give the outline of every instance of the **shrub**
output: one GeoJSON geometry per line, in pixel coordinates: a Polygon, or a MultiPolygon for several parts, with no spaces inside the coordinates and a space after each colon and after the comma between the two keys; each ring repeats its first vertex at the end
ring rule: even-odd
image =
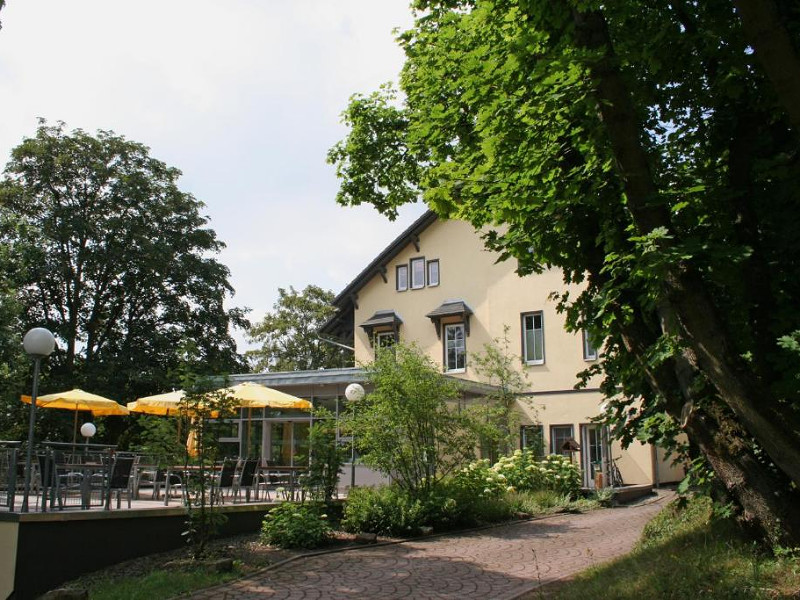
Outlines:
{"type": "Polygon", "coordinates": [[[342,522],[343,530],[350,532],[368,532],[383,535],[407,535],[416,532],[420,526],[425,525],[425,507],[423,502],[414,498],[396,486],[382,486],[377,488],[365,487],[351,489],[347,501],[342,522]]]}
{"type": "Polygon", "coordinates": [[[532,452],[528,450],[516,450],[512,456],[503,457],[491,468],[496,472],[504,476],[508,485],[518,491],[541,490],[553,490],[560,493],[575,496],[580,491],[581,479],[579,468],[566,457],[559,455],[549,455],[541,461],[536,461],[532,452]]]}
{"type": "Polygon", "coordinates": [[[285,548],[299,548],[310,549],[318,547],[324,544],[330,536],[331,529],[326,516],[318,505],[308,504],[296,504],[289,502],[284,502],[268,513],[264,518],[261,531],[261,542],[285,548]]]}
{"type": "Polygon", "coordinates": [[[506,481],[508,486],[518,490],[526,490],[541,489],[545,487],[544,473],[538,463],[533,453],[529,450],[516,450],[511,456],[502,456],[492,468],[493,471],[503,476],[506,481]]]}
{"type": "Polygon", "coordinates": [[[474,498],[491,497],[498,497],[508,490],[509,485],[505,475],[496,471],[491,468],[488,460],[482,459],[472,463],[458,471],[448,484],[463,494],[474,498]]]}

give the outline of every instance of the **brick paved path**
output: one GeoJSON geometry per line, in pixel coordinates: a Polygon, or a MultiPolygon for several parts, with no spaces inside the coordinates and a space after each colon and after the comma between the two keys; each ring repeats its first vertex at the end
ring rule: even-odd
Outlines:
{"type": "Polygon", "coordinates": [[[191,596],[196,600],[240,600],[262,598],[286,600],[328,600],[357,598],[392,599],[511,599],[536,587],[565,577],[628,552],[639,537],[644,526],[665,504],[670,495],[666,494],[657,502],[574,515],[559,515],[536,521],[522,522],[463,534],[419,539],[403,543],[338,552],[298,559],[275,569],[262,571],[241,580],[208,589],[191,596]]]}

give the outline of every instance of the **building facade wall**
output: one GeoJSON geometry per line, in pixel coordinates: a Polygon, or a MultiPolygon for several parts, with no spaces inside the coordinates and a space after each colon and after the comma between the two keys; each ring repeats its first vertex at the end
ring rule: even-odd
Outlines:
{"type": "MultiPolygon", "coordinates": [[[[565,286],[561,272],[555,269],[524,277],[517,276],[515,259],[497,262],[498,255],[485,249],[482,241],[469,224],[459,221],[436,220],[418,235],[417,246],[410,243],[386,265],[385,279],[378,273],[359,290],[355,312],[355,355],[357,364],[367,364],[373,360],[375,351],[369,333],[359,326],[380,311],[394,311],[403,322],[399,326],[399,339],[404,343],[414,342],[445,372],[460,378],[481,381],[470,358],[494,340],[503,337],[506,326],[510,352],[520,358],[514,362],[525,377],[532,400],[519,402],[523,424],[542,424],[546,449],[550,447],[551,426],[572,425],[575,439],[580,442],[581,425],[590,426],[591,418],[599,414],[603,397],[597,389],[599,379],[590,380],[587,391],[574,391],[578,374],[593,363],[584,358],[583,335],[565,331],[565,315],[557,313],[557,300],[551,297],[551,293],[568,291],[574,298],[581,289],[576,286],[565,286]],[[463,372],[447,371],[445,367],[443,326],[439,337],[433,322],[425,315],[451,300],[461,300],[474,312],[469,318],[469,332],[466,338],[466,366],[463,372]],[[541,313],[544,335],[544,361],[540,364],[526,364],[523,360],[523,314],[541,313]],[[439,283],[415,289],[411,287],[411,260],[439,261],[439,283]],[[408,290],[397,290],[397,266],[408,266],[408,290]]],[[[633,447],[627,453],[613,447],[610,453],[613,457],[624,455],[618,464],[626,483],[650,483],[654,481],[653,473],[654,463],[649,447],[633,447]]],[[[461,317],[446,317],[441,323],[460,322],[461,317]]],[[[672,471],[666,469],[665,475],[674,479],[672,471]]]]}

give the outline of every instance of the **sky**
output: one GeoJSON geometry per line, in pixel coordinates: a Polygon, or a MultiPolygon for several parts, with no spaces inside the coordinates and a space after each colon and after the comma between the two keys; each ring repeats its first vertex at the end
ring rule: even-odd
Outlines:
{"type": "MultiPolygon", "coordinates": [[[[311,283],[338,292],[425,209],[420,203],[404,208],[393,223],[368,206],[344,208],[334,202],[338,186],[334,167],[325,161],[327,150],[348,133],[340,118],[352,93],[369,93],[386,81],[396,81],[404,59],[392,30],[412,25],[408,0],[146,0],[131,2],[104,0],[9,0],[0,14],[0,159],[5,167],[13,147],[34,134],[40,117],[91,133],[107,129],[150,147],[152,156],[183,171],[179,186],[205,204],[203,215],[227,247],[218,258],[231,270],[230,281],[236,292],[227,305],[250,308],[253,323],[274,307],[279,288],[302,289],[311,283]]],[[[240,352],[251,347],[241,332],[234,333],[240,352]]]]}

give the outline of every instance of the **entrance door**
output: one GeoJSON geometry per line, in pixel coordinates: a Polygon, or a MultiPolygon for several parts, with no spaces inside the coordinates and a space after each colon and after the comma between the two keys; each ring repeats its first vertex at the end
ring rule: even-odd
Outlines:
{"type": "Polygon", "coordinates": [[[595,473],[603,472],[603,486],[608,486],[608,464],[610,453],[610,447],[607,427],[596,424],[581,424],[581,464],[583,472],[583,486],[591,489],[595,489],[595,473]]]}

